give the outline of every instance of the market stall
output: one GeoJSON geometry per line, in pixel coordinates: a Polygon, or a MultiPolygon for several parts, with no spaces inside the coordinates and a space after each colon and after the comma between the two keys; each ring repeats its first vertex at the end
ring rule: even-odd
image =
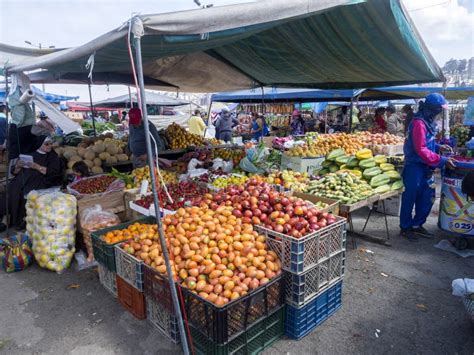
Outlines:
{"type": "MultiPolygon", "coordinates": [[[[345,257],[345,218],[324,212],[327,202],[315,204],[274,189],[268,182],[306,178],[288,173],[283,176],[264,176],[275,165],[277,153],[258,146],[248,148],[238,165],[261,176],[249,178],[244,184],[241,177],[229,176],[230,186],[221,189],[221,182],[212,185],[220,190],[209,194],[198,180],[193,182],[190,193],[174,213],[165,213],[163,199],[174,193],[173,189],[162,182],[158,168],[150,158],[149,173],[155,216],[115,225],[116,219],[109,215],[92,223],[98,230],[90,229],[94,256],[101,265],[99,272],[100,280],[118,297],[118,301],[138,319],[146,318],[172,340],[181,341],[184,353],[203,353],[260,352],[282,336],[284,332],[295,340],[305,336],[341,307],[345,257]],[[199,188],[198,197],[191,192],[199,188]]],[[[94,62],[93,74],[115,71],[136,76],[140,92],[139,106],[144,119],[148,157],[153,156],[148,129],[145,84],[145,75],[189,91],[209,91],[247,88],[254,84],[335,88],[372,86],[437,81],[442,80],[442,73],[425,48],[399,2],[387,1],[354,2],[341,0],[328,3],[316,1],[272,1],[132,18],[130,23],[83,46],[11,63],[7,68],[10,74],[38,68],[66,74],[77,72],[84,76],[84,64],[89,59],[94,62]],[[359,67],[360,57],[370,61],[370,65],[359,67]],[[327,21],[341,23],[336,32],[327,21]],[[370,26],[371,31],[358,31],[359,26],[370,26]],[[356,51],[347,38],[359,43],[356,51]],[[132,39],[136,57],[130,56],[132,39]],[[274,40],[288,35],[287,41],[274,40]],[[385,20],[382,28],[379,24],[381,16],[385,20]],[[332,76],[331,82],[326,82],[329,72],[332,76]],[[334,56],[345,59],[336,62],[334,56]]],[[[58,217],[68,218],[59,230],[40,228],[41,215],[36,212],[29,229],[37,240],[42,264],[57,269],[55,253],[47,253],[47,232],[70,235],[74,216],[58,213],[58,217]]],[[[391,188],[385,175],[372,177],[369,183],[351,172],[340,173],[360,186],[366,197],[372,196],[380,186],[391,188]]],[[[187,135],[178,127],[170,127],[171,147],[179,150],[185,145],[201,143],[197,137],[187,135]]],[[[343,154],[357,154],[360,149],[345,145],[337,149],[352,148],[343,154]]],[[[325,152],[329,161],[343,156],[332,151],[325,152]]],[[[188,179],[197,166],[190,160],[187,167],[188,179]]],[[[207,153],[196,152],[198,161],[208,160],[207,153]]],[[[104,194],[113,183],[108,177],[109,185],[100,187],[104,194]]],[[[358,196],[343,202],[350,203],[362,198],[358,196]]],[[[59,249],[69,257],[72,250],[59,249]]],[[[220,170],[227,170],[221,157],[220,170]]],[[[73,199],[66,197],[63,203],[72,203],[73,199]]]]}

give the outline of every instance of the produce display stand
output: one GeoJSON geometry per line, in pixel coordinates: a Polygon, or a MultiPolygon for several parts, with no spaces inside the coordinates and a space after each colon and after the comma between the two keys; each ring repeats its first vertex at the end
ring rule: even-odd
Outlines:
{"type": "Polygon", "coordinates": [[[398,190],[399,191],[393,191],[380,195],[374,195],[364,200],[351,205],[340,204],[340,214],[344,216],[348,219],[349,227],[349,232],[352,236],[352,244],[353,248],[357,248],[355,237],[356,236],[369,241],[388,246],[392,246],[389,242],[390,236],[386,211],[385,206],[385,201],[386,199],[395,197],[400,195],[402,191],[398,190]],[[381,204],[382,208],[385,226],[386,238],[377,237],[372,235],[366,234],[365,230],[371,217],[376,209],[373,204],[381,204]],[[352,218],[352,213],[364,207],[369,207],[369,213],[366,218],[361,232],[355,231],[352,218]]]}
{"type": "Polygon", "coordinates": [[[133,165],[130,159],[126,161],[114,163],[103,163],[102,167],[103,167],[105,173],[111,172],[113,168],[120,172],[129,172],[133,170],[133,165]]]}

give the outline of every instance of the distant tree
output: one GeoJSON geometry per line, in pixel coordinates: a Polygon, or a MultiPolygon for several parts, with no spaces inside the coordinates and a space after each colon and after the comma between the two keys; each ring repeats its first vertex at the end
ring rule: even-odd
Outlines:
{"type": "Polygon", "coordinates": [[[446,62],[442,69],[446,72],[450,74],[454,74],[456,71],[458,67],[458,61],[455,59],[453,58],[446,62]]]}
{"type": "Polygon", "coordinates": [[[466,70],[467,66],[467,61],[466,59],[462,59],[458,61],[458,66],[457,70],[460,72],[464,72],[466,70]]]}

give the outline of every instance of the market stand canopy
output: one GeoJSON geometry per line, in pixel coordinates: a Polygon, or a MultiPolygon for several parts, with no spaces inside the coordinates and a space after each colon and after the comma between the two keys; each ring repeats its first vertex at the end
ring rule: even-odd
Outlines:
{"type": "MultiPolygon", "coordinates": [[[[187,101],[181,100],[165,95],[148,91],[146,93],[146,99],[147,105],[172,106],[180,106],[185,105],[190,103],[187,101]]],[[[94,105],[119,108],[126,107],[130,107],[130,95],[127,94],[112,98],[111,98],[94,103],[94,105]]],[[[132,93],[131,98],[133,103],[137,103],[138,101],[137,93],[132,93]]]]}
{"type": "Polygon", "coordinates": [[[117,74],[130,75],[131,70],[127,39],[130,25],[132,34],[145,34],[141,39],[145,76],[189,92],[210,92],[234,90],[260,86],[323,88],[356,88],[414,83],[443,81],[442,71],[431,56],[399,0],[274,0],[170,13],[138,16],[114,31],[109,32],[84,45],[59,51],[38,57],[13,60],[7,64],[8,71],[15,72],[43,69],[55,77],[84,74],[89,72],[85,67],[86,62],[94,55],[93,75],[117,74]]]}
{"type": "Polygon", "coordinates": [[[448,100],[462,100],[474,95],[474,87],[449,87],[445,90],[441,87],[401,86],[403,87],[389,87],[353,90],[334,90],[302,89],[272,88],[263,88],[263,94],[260,88],[212,94],[212,102],[254,103],[269,102],[338,102],[350,102],[353,97],[360,101],[399,100],[410,98],[423,98],[432,93],[440,93],[444,94],[448,100]]]}

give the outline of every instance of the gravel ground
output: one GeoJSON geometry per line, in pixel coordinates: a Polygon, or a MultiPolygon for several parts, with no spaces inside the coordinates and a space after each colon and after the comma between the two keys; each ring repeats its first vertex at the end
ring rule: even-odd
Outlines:
{"type": "MultiPolygon", "coordinates": [[[[436,229],[434,215],[427,226],[436,233],[436,239],[412,243],[398,238],[398,218],[389,217],[392,247],[388,247],[357,240],[357,250],[347,250],[346,271],[343,286],[343,307],[313,332],[298,342],[284,337],[264,353],[273,355],[280,354],[474,354],[474,326],[469,322],[460,299],[451,295],[451,280],[463,277],[474,278],[474,258],[464,258],[432,247],[439,240],[447,235],[436,229]]],[[[173,345],[145,321],[134,320],[99,283],[97,272],[93,270],[77,272],[72,269],[60,275],[33,266],[26,271],[14,274],[0,273],[0,354],[161,354],[180,353],[180,348],[173,345]],[[78,288],[70,288],[75,283],[78,288]]],[[[367,232],[379,236],[384,220],[379,216],[375,216],[367,232]]],[[[362,220],[360,215],[354,222],[360,228],[362,220]]]]}

